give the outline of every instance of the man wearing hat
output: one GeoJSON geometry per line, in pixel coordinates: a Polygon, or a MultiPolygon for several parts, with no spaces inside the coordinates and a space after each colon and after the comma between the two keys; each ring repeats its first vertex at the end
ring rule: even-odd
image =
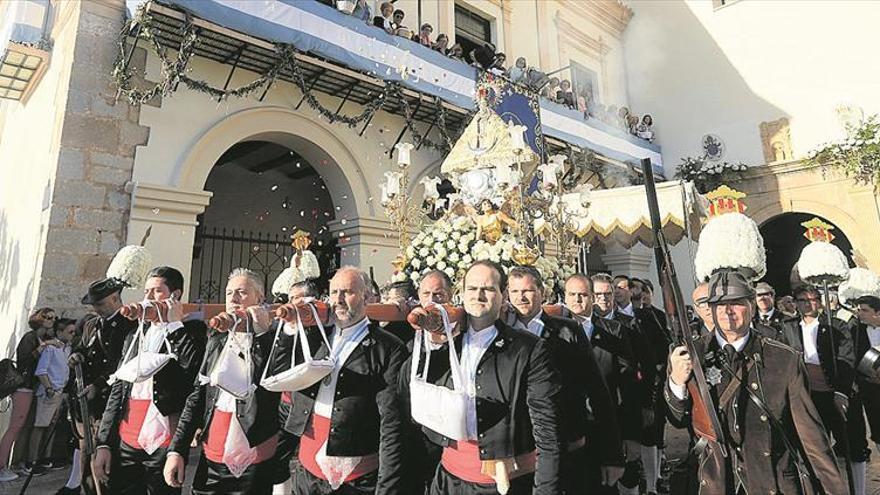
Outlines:
{"type": "Polygon", "coordinates": [[[756,299],[757,311],[755,315],[755,322],[770,327],[776,331],[777,335],[777,339],[781,336],[784,322],[791,318],[775,310],[775,291],[771,285],[765,282],[760,282],[756,284],[756,299]]]}
{"type": "MultiPolygon", "coordinates": [[[[122,306],[121,291],[127,284],[119,278],[107,277],[91,284],[86,295],[80,301],[85,305],[91,305],[95,313],[87,315],[82,326],[83,330],[81,337],[74,342],[74,348],[69,359],[71,366],[78,363],[82,364],[83,378],[90,416],[88,423],[90,428],[94,430],[104,411],[109,394],[108,378],[117,368],[126,336],[137,328],[137,323],[120,315],[119,310],[122,306]]],[[[79,493],[80,485],[85,493],[96,493],[88,462],[82,462],[81,481],[78,485],[72,477],[68,487],[70,492],[79,493]]],[[[78,407],[71,407],[71,411],[76,421],[78,431],[83,433],[83,420],[78,407]]],[[[73,388],[75,381],[70,379],[69,384],[73,388]]],[[[81,439],[80,452],[85,450],[81,439]]],[[[71,397],[77,395],[71,392],[71,397]]]]}
{"type": "MultiPolygon", "coordinates": [[[[696,352],[704,370],[712,401],[720,422],[719,442],[702,437],[693,451],[698,458],[696,465],[700,493],[777,493],[794,494],[808,492],[810,485],[821,488],[825,493],[845,493],[847,489],[834,458],[829,439],[809,394],[804,363],[797,351],[761,334],[754,325],[753,318],[756,311],[755,290],[742,274],[733,270],[716,271],[710,278],[708,302],[717,330],[695,341],[696,352]]],[[[678,346],[669,355],[669,375],[664,392],[671,420],[675,426],[683,427],[691,422],[693,403],[686,387],[691,378],[693,362],[685,346],[678,346]]]]}

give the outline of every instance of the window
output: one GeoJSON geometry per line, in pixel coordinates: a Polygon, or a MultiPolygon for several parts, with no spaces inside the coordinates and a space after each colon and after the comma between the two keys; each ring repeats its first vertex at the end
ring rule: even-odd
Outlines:
{"type": "Polygon", "coordinates": [[[594,104],[601,101],[598,84],[598,73],[574,61],[570,61],[570,69],[572,80],[572,88],[576,95],[580,95],[583,90],[587,90],[591,96],[590,103],[594,104]]]}
{"type": "Polygon", "coordinates": [[[455,28],[456,42],[462,46],[464,54],[468,54],[474,49],[492,40],[491,24],[490,20],[471,10],[461,5],[455,4],[455,28]]]}

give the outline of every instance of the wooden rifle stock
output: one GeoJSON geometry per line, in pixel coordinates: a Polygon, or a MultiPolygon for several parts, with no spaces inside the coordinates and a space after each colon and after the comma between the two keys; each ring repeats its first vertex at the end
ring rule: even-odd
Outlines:
{"type": "Polygon", "coordinates": [[[650,159],[641,159],[654,243],[654,251],[659,280],[662,289],[665,311],[674,335],[678,343],[686,347],[692,361],[693,377],[688,382],[687,387],[692,403],[691,421],[693,429],[699,436],[715,442],[723,456],[727,457],[727,451],[717,413],[709,391],[709,387],[695,345],[698,335],[693,335],[692,330],[683,315],[684,302],[673,264],[662,228],[652,166],[650,159]]]}

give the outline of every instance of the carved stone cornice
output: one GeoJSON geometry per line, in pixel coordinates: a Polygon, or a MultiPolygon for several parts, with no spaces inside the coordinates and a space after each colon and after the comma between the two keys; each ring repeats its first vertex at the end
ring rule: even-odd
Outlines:
{"type": "Polygon", "coordinates": [[[592,0],[588,1],[580,0],[559,0],[560,8],[560,12],[564,12],[569,13],[575,16],[574,18],[583,17],[588,18],[604,29],[616,38],[620,38],[633,15],[633,11],[620,0],[592,0]]]}
{"type": "Polygon", "coordinates": [[[568,48],[578,50],[590,55],[597,60],[601,60],[610,51],[610,47],[606,44],[602,38],[595,38],[591,36],[566,20],[561,11],[557,13],[556,23],[561,46],[563,40],[569,42],[565,44],[568,48]]]}

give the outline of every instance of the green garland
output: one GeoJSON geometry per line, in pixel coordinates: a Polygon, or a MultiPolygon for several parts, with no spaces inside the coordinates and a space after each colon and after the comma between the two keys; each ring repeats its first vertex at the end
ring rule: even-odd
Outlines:
{"type": "Polygon", "coordinates": [[[809,152],[806,163],[810,165],[822,167],[824,172],[827,167],[833,167],[839,169],[848,177],[859,183],[868,184],[873,184],[876,189],[880,188],[880,123],[877,115],[872,115],[858,125],[847,129],[847,138],[837,143],[826,144],[809,152]]]}
{"type": "Polygon", "coordinates": [[[437,118],[439,131],[445,143],[435,143],[418,133],[413,124],[411,110],[397,83],[387,83],[379,95],[368,103],[358,115],[342,115],[324,106],[312,92],[297,58],[295,49],[287,44],[275,43],[276,61],[260,77],[245,85],[232,89],[218,88],[202,80],[195,79],[187,75],[189,61],[194,57],[200,41],[198,30],[188,14],[181,30],[181,42],[175,59],[171,59],[156,35],[155,21],[142,7],[124,26],[118,39],[118,54],[112,74],[120,96],[124,96],[132,105],[141,105],[159,97],[166,97],[175,92],[179,82],[194,91],[206,94],[221,101],[226,99],[246,97],[274,83],[285,69],[292,73],[294,84],[300,89],[307,104],[322,117],[332,123],[342,123],[350,127],[369,121],[383,108],[390,97],[397,96],[402,101],[405,113],[405,125],[413,135],[415,142],[436,150],[445,151],[451,149],[452,140],[445,125],[446,109],[440,104],[437,118]],[[150,88],[140,89],[132,85],[133,72],[128,63],[126,48],[129,34],[149,41],[161,63],[160,80],[150,88]]]}

